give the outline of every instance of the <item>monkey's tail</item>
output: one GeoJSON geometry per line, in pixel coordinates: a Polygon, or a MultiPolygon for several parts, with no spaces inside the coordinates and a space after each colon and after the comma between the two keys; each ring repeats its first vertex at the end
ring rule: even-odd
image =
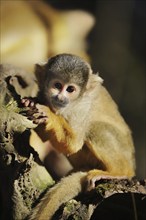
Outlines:
{"type": "Polygon", "coordinates": [[[27,218],[30,220],[43,220],[45,219],[50,220],[61,205],[71,199],[78,195],[82,190],[83,184],[86,181],[84,181],[87,174],[86,172],[76,172],[64,178],[44,195],[44,197],[37,206],[33,209],[31,215],[27,218]]]}

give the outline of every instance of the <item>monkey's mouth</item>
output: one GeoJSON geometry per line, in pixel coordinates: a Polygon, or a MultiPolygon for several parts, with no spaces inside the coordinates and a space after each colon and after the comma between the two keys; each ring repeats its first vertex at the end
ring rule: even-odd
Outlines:
{"type": "Polygon", "coordinates": [[[62,100],[61,100],[56,97],[55,96],[52,100],[52,102],[51,102],[53,107],[58,109],[59,108],[65,108],[68,103],[69,103],[66,99],[62,100]]]}

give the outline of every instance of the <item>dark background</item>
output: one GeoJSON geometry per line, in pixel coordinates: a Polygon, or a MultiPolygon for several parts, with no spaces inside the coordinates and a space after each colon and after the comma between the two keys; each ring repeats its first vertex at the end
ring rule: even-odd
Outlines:
{"type": "Polygon", "coordinates": [[[146,145],[145,141],[146,119],[145,115],[146,105],[146,97],[145,93],[146,83],[146,65],[145,61],[146,55],[146,2],[143,0],[87,0],[83,1],[79,0],[45,0],[50,4],[58,9],[62,9],[66,10],[71,9],[83,9],[93,14],[96,20],[96,24],[88,36],[87,40],[88,42],[88,53],[91,58],[91,63],[94,71],[99,72],[101,77],[104,79],[104,84],[107,88],[112,96],[119,106],[121,113],[129,125],[132,131],[136,150],[137,175],[140,179],[146,177],[146,145]]]}

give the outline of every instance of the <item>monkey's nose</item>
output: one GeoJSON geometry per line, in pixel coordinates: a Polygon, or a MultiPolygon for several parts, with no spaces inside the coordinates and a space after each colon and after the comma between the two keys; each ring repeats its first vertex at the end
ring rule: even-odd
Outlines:
{"type": "Polygon", "coordinates": [[[61,102],[66,98],[60,94],[59,95],[58,94],[56,98],[61,102]]]}
{"type": "Polygon", "coordinates": [[[69,102],[69,101],[66,97],[57,95],[54,100],[54,104],[61,107],[65,107],[69,102]]]}

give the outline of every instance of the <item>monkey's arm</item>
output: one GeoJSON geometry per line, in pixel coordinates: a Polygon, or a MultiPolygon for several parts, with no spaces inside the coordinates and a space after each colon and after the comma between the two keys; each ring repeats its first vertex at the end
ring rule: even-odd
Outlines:
{"type": "Polygon", "coordinates": [[[37,134],[38,134],[43,141],[50,140],[53,146],[54,147],[59,151],[65,154],[65,155],[69,155],[76,152],[77,151],[82,148],[83,144],[82,139],[79,139],[65,119],[59,115],[57,115],[50,110],[49,107],[45,107],[47,106],[37,104],[36,107],[38,108],[39,112],[42,112],[46,114],[47,118],[47,120],[45,124],[40,124],[36,129],[37,134]]]}

